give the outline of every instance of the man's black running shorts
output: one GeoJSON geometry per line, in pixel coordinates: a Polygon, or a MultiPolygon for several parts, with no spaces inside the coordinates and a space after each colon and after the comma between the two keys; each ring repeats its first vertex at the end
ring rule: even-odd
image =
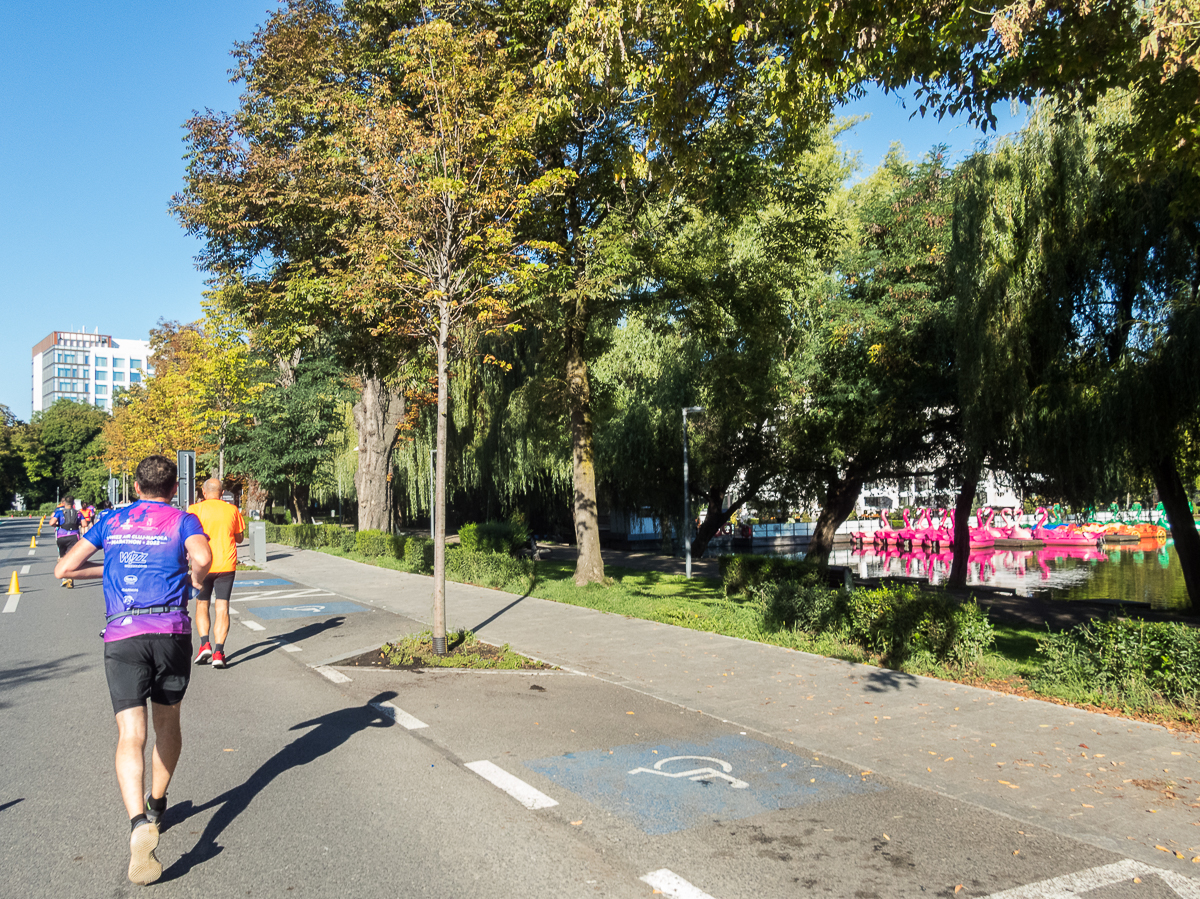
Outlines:
{"type": "Polygon", "coordinates": [[[167,634],[142,634],[106,643],[104,651],[105,668],[114,714],[126,709],[144,705],[146,699],[162,705],[175,705],[183,699],[190,679],[192,646],[191,635],[167,634]]]}
{"type": "Polygon", "coordinates": [[[195,594],[195,600],[207,602],[215,595],[215,599],[227,601],[230,599],[235,576],[235,572],[220,572],[207,574],[203,581],[203,588],[195,594]]]}
{"type": "Polygon", "coordinates": [[[79,541],[80,537],[76,534],[61,536],[56,541],[59,552],[60,559],[79,541]]]}

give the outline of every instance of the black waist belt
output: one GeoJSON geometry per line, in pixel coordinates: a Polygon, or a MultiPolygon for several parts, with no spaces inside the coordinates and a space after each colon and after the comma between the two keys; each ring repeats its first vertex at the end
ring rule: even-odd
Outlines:
{"type": "Polygon", "coordinates": [[[158,614],[182,610],[180,606],[165,606],[136,607],[111,615],[106,618],[106,624],[110,624],[115,621],[130,616],[150,614],[158,614]]]}

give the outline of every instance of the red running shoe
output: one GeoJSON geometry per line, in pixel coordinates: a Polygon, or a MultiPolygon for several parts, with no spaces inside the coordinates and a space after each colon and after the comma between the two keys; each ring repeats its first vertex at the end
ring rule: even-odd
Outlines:
{"type": "Polygon", "coordinates": [[[194,660],[194,664],[200,665],[205,664],[213,657],[213,652],[210,643],[206,642],[201,645],[201,646],[194,660]]]}
{"type": "Polygon", "coordinates": [[[211,667],[215,669],[223,669],[227,667],[224,653],[221,651],[216,651],[212,653],[211,660],[211,667]]]}

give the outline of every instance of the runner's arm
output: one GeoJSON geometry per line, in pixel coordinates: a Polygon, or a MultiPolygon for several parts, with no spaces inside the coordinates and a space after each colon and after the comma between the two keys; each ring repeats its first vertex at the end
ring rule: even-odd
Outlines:
{"type": "Polygon", "coordinates": [[[104,572],[103,565],[87,565],[88,560],[99,548],[81,537],[58,561],[54,570],[54,577],[60,579],[83,579],[102,578],[104,572]]]}
{"type": "Polygon", "coordinates": [[[208,573],[212,563],[212,554],[208,539],[204,534],[194,534],[186,539],[185,544],[190,562],[192,584],[197,589],[203,589],[203,580],[208,573]]]}

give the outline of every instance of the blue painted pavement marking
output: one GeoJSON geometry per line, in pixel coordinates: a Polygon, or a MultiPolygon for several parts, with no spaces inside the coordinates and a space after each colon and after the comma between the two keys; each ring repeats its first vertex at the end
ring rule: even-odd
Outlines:
{"type": "Polygon", "coordinates": [[[294,586],[293,582],[282,579],[243,580],[239,578],[235,578],[235,585],[240,588],[245,587],[276,586],[294,586]]]}
{"type": "Polygon", "coordinates": [[[879,784],[800,757],[751,738],[731,735],[717,738],[705,744],[679,743],[639,744],[528,761],[524,765],[612,813],[631,819],[646,834],[666,834],[705,824],[733,820],[853,794],[875,792],[885,788],[879,784]]]}
{"type": "Polygon", "coordinates": [[[248,611],[255,616],[265,619],[280,619],[323,616],[347,614],[368,611],[367,607],[350,602],[306,602],[298,599],[293,605],[258,608],[249,608],[248,611]]]}

